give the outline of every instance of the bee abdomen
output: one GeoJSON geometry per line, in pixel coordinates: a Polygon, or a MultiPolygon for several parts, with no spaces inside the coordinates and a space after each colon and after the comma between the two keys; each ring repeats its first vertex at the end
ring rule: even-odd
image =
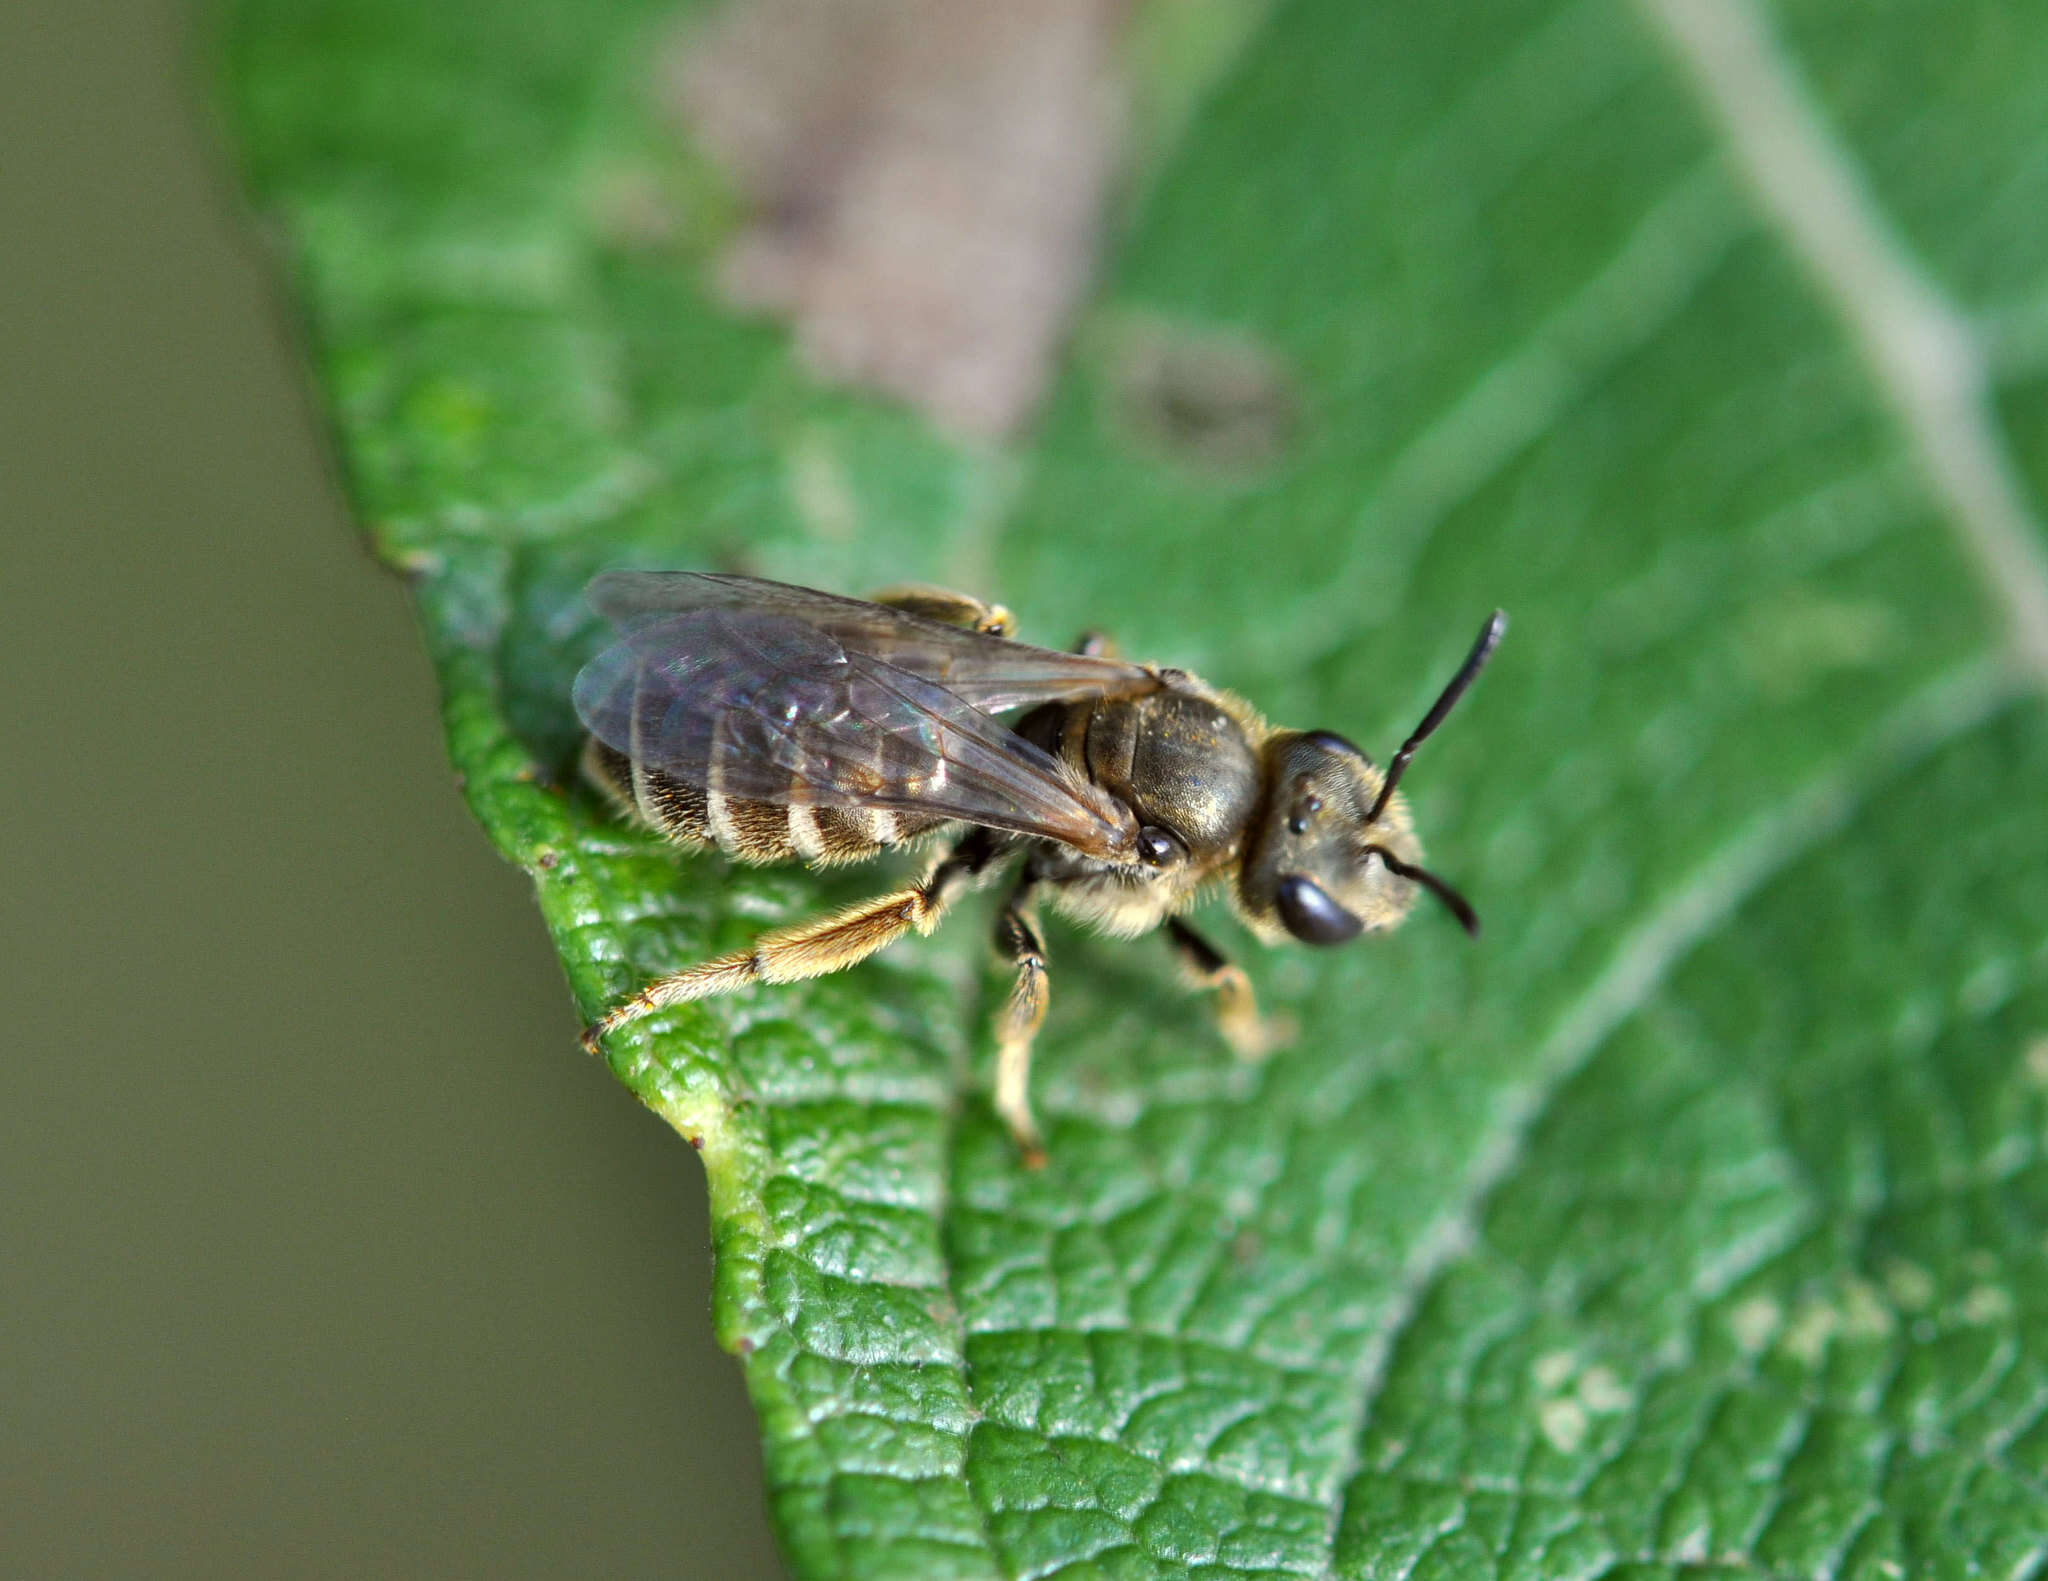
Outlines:
{"type": "Polygon", "coordinates": [[[732,797],[686,782],[662,770],[635,764],[625,755],[592,736],[586,745],[583,772],[619,809],[679,843],[717,846],[738,859],[763,864],[798,860],[821,865],[862,860],[929,831],[943,820],[882,809],[819,807],[732,797]]]}

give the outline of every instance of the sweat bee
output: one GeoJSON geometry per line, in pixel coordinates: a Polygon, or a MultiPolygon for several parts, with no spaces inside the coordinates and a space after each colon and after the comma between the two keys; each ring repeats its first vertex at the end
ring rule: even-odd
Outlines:
{"type": "Polygon", "coordinates": [[[1027,1093],[1030,1048],[1048,1006],[1046,957],[1033,909],[1040,899],[1098,931],[1129,938],[1161,926],[1194,984],[1214,990],[1221,1032],[1243,1057],[1262,1055],[1273,1041],[1244,972],[1180,918],[1207,885],[1220,881],[1241,921],[1262,941],[1331,945],[1399,924],[1426,889],[1472,934],[1479,922],[1463,896],[1427,868],[1398,784],[1414,753],[1472,684],[1506,627],[1495,611],[1449,684],[1383,771],[1341,734],[1274,729],[1250,705],[1183,670],[1124,661],[1097,637],[1066,653],[1015,642],[1008,610],[933,588],[892,589],[867,602],[734,574],[609,571],[591,581],[587,597],[620,639],[580,670],[572,695],[588,737],[583,771],[620,809],[685,846],[716,846],[744,862],[852,863],[930,835],[950,840],[919,882],[838,913],[768,933],[752,946],[655,981],[586,1030],[589,1050],[615,1028],[668,1006],[761,983],[789,982],[842,971],[912,930],[928,934],[962,893],[1014,865],[1017,873],[993,937],[1015,980],[996,1018],[995,1108],[1029,1163],[1045,1157],[1027,1093]]]}

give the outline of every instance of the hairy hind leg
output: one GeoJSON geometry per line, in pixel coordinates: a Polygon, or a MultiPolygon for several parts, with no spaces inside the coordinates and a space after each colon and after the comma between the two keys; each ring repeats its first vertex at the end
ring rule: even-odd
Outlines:
{"type": "Polygon", "coordinates": [[[729,992],[760,982],[786,983],[835,973],[854,965],[913,929],[928,935],[951,904],[999,854],[998,847],[986,830],[975,830],[935,866],[922,882],[838,912],[768,933],[748,948],[692,966],[648,986],[585,1029],[582,1042],[594,1054],[603,1038],[618,1027],[675,1004],[729,992]]]}
{"type": "Polygon", "coordinates": [[[1216,990],[1215,1014],[1221,1032],[1241,1059],[1259,1059],[1291,1040],[1295,1029],[1289,1018],[1261,1018],[1253,990],[1244,969],[1228,961],[1212,944],[1176,917],[1167,922],[1168,941],[1193,986],[1216,990]]]}
{"type": "Polygon", "coordinates": [[[997,1063],[994,1104],[1028,1168],[1041,1168],[1047,1157],[1030,1105],[1028,1088],[1032,1043],[1045,1015],[1049,999],[1044,948],[1028,908],[1030,888],[1028,880],[1012,892],[998,918],[994,938],[995,948],[1016,972],[1010,995],[996,1017],[997,1063]]]}

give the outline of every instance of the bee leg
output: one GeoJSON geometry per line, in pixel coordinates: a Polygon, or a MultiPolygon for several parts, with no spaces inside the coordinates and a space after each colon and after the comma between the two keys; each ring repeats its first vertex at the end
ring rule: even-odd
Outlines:
{"type": "Polygon", "coordinates": [[[1258,1060],[1289,1041],[1297,1030],[1289,1017],[1261,1018],[1251,984],[1242,968],[1228,961],[1212,944],[1176,917],[1167,922],[1168,940],[1190,981],[1197,987],[1217,990],[1216,1015],[1220,1031],[1241,1059],[1258,1060]]]}
{"type": "Polygon", "coordinates": [[[963,629],[1004,638],[1010,638],[1015,632],[1015,619],[1006,607],[947,590],[922,586],[901,586],[888,588],[869,595],[868,601],[963,629]]]}
{"type": "Polygon", "coordinates": [[[1098,630],[1090,629],[1082,633],[1077,639],[1072,650],[1076,655],[1097,658],[1114,658],[1119,656],[1119,646],[1112,637],[1098,630]]]}
{"type": "Polygon", "coordinates": [[[1047,1155],[1030,1106],[1028,1084],[1032,1044],[1045,1015],[1049,998],[1044,948],[1028,908],[1029,882],[1014,890],[999,915],[994,936],[995,948],[1016,972],[1011,992],[996,1018],[997,1064],[994,1107],[1010,1132],[1026,1168],[1042,1168],[1047,1155]]]}
{"type": "Polygon", "coordinates": [[[935,866],[922,882],[829,915],[768,933],[746,949],[693,966],[653,983],[591,1025],[582,1036],[585,1049],[596,1054],[603,1038],[618,1027],[670,1006],[732,991],[760,982],[785,983],[836,973],[855,964],[912,930],[929,935],[947,908],[1001,852],[989,831],[975,830],[935,866]]]}

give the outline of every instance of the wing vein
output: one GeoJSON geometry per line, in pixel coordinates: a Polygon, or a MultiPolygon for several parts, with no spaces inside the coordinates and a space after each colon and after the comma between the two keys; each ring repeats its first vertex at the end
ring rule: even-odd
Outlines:
{"type": "Polygon", "coordinates": [[[789,805],[914,813],[1046,838],[1110,860],[1127,857],[1137,829],[1129,811],[993,716],[992,707],[1152,689],[1160,678],[1141,666],[1028,647],[889,608],[753,579],[686,573],[607,573],[591,583],[590,602],[616,626],[620,640],[585,665],[573,690],[578,713],[589,731],[633,760],[722,797],[789,805]]]}

